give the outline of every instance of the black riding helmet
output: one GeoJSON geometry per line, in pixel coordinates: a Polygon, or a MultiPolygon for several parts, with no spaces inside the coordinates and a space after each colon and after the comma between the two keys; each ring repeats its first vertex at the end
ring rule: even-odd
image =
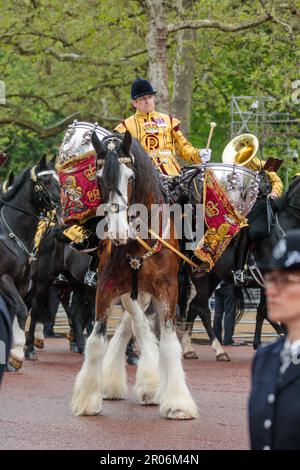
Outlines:
{"type": "Polygon", "coordinates": [[[140,97],[147,95],[154,95],[157,93],[153,88],[150,82],[148,80],[138,77],[133,83],[131,89],[131,98],[134,100],[140,97]]]}

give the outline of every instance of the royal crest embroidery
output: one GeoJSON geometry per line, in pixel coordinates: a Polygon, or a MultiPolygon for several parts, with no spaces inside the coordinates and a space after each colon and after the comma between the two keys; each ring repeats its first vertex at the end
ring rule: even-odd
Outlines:
{"type": "Polygon", "coordinates": [[[89,168],[86,170],[84,172],[85,177],[90,181],[93,181],[96,177],[96,166],[89,165],[89,168]]]}
{"type": "Polygon", "coordinates": [[[81,221],[94,216],[97,208],[101,202],[100,194],[96,178],[96,154],[93,153],[88,156],[84,156],[69,163],[59,169],[58,171],[61,187],[61,199],[64,223],[71,221],[81,221]]]}
{"type": "Polygon", "coordinates": [[[214,201],[208,201],[208,202],[205,207],[206,216],[209,217],[211,217],[219,215],[219,210],[216,203],[215,205],[213,202],[214,201]]]}
{"type": "Polygon", "coordinates": [[[92,190],[87,192],[87,196],[89,201],[93,203],[94,202],[98,200],[99,202],[100,198],[100,194],[99,189],[96,188],[92,190]]]}

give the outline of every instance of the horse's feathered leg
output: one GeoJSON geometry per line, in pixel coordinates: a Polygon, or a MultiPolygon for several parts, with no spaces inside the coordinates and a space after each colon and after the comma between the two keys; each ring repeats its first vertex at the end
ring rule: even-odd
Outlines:
{"type": "Polygon", "coordinates": [[[76,378],[71,404],[72,409],[75,415],[96,415],[100,413],[102,409],[103,389],[103,360],[106,350],[106,339],[105,335],[106,329],[106,322],[107,316],[101,318],[101,320],[96,320],[94,328],[86,343],[84,362],[76,378]]]}
{"type": "Polygon", "coordinates": [[[104,358],[103,370],[104,392],[104,398],[109,399],[123,399],[127,392],[126,368],[125,359],[125,353],[128,342],[132,334],[132,319],[128,312],[125,312],[120,323],[117,327],[114,334],[109,343],[107,351],[104,358]]]}
{"type": "Polygon", "coordinates": [[[175,329],[174,318],[176,305],[170,305],[170,301],[166,298],[157,302],[157,309],[161,314],[161,332],[159,352],[160,378],[160,387],[155,398],[159,401],[160,407],[160,412],[161,416],[171,419],[192,419],[198,416],[197,406],[192,397],[186,384],[184,372],[181,359],[182,351],[175,329]]]}
{"type": "Polygon", "coordinates": [[[76,378],[71,404],[72,409],[75,415],[95,415],[100,413],[102,409],[103,391],[103,360],[107,348],[106,331],[107,319],[111,302],[114,297],[114,293],[110,289],[100,290],[98,285],[96,300],[96,318],[93,330],[86,343],[84,361],[80,371],[76,378]]]}
{"type": "Polygon", "coordinates": [[[129,293],[121,297],[124,306],[131,315],[133,321],[132,325],[134,334],[140,346],[141,352],[137,367],[136,380],[134,388],[134,392],[140,404],[157,404],[154,398],[156,394],[159,384],[158,348],[157,340],[152,332],[151,332],[149,324],[144,314],[144,311],[148,305],[143,305],[143,310],[139,304],[139,302],[143,302],[142,296],[140,296],[139,301],[132,300],[129,293]]]}

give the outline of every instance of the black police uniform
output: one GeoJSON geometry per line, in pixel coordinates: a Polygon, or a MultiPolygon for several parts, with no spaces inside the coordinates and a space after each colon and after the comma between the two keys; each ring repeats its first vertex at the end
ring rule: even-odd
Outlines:
{"type": "Polygon", "coordinates": [[[251,449],[258,450],[300,450],[300,364],[291,363],[285,372],[281,375],[280,370],[281,361],[280,354],[284,345],[284,338],[283,338],[274,343],[261,347],[256,354],[253,365],[252,378],[252,389],[249,401],[249,417],[251,449]]]}
{"type": "Polygon", "coordinates": [[[0,385],[1,383],[2,377],[6,363],[8,358],[8,354],[11,346],[11,329],[12,331],[11,316],[7,308],[7,306],[3,298],[0,293],[0,385]]]}
{"type": "MultiPolygon", "coordinates": [[[[288,341],[285,348],[285,339],[282,338],[276,342],[260,347],[254,359],[252,373],[252,387],[249,402],[249,420],[251,449],[256,450],[300,450],[300,349],[296,343],[292,346],[297,350],[290,354],[288,341]]],[[[288,232],[273,249],[272,256],[257,265],[264,271],[278,270],[287,272],[300,271],[300,229],[288,232]]]]}

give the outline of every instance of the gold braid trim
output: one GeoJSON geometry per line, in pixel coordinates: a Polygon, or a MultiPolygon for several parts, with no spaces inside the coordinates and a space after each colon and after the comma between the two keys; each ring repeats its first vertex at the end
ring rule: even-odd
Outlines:
{"type": "Polygon", "coordinates": [[[44,234],[48,228],[54,226],[55,224],[54,219],[56,214],[56,210],[55,209],[47,213],[47,217],[44,218],[39,221],[34,238],[34,244],[33,251],[37,252],[39,248],[44,234]]]}
{"type": "Polygon", "coordinates": [[[87,152],[78,156],[75,156],[69,159],[64,163],[60,164],[61,163],[57,163],[55,166],[56,171],[58,172],[66,170],[70,166],[74,166],[74,163],[80,162],[80,161],[85,159],[91,156],[96,156],[96,154],[95,150],[93,150],[88,152],[87,152]]]}

